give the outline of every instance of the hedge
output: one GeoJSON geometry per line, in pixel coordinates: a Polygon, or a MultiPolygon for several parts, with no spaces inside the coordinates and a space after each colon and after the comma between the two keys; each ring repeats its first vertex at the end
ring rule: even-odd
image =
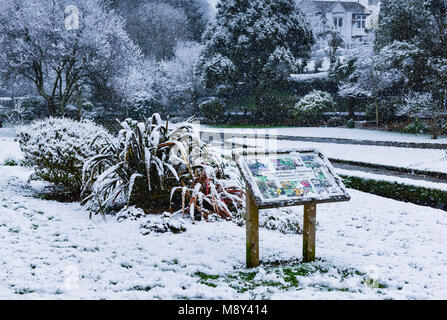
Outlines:
{"type": "Polygon", "coordinates": [[[340,175],[346,187],[388,198],[440,209],[447,211],[447,191],[403,184],[395,182],[391,182],[380,180],[376,180],[344,175],[340,175]]]}

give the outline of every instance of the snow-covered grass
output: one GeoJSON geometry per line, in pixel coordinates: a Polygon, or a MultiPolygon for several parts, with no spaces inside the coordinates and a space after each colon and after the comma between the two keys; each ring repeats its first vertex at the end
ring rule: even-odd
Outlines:
{"type": "MultiPolygon", "coordinates": [[[[364,129],[335,128],[317,127],[277,127],[269,129],[267,132],[262,131],[263,134],[292,136],[311,137],[332,138],[351,139],[377,141],[409,142],[422,143],[434,143],[447,144],[447,137],[443,136],[436,140],[431,139],[431,135],[419,134],[421,135],[409,134],[405,134],[393,132],[364,129]]],[[[202,125],[200,129],[203,131],[219,132],[254,133],[255,129],[249,128],[227,128],[225,129],[202,125]]]]}
{"type": "MultiPolygon", "coordinates": [[[[240,299],[249,298],[289,299],[340,298],[404,299],[447,298],[447,261],[445,244],[447,240],[447,212],[394,201],[351,190],[352,200],[347,203],[322,205],[318,207],[317,252],[318,262],[310,264],[300,264],[301,252],[301,236],[282,234],[278,232],[261,229],[260,242],[262,265],[254,270],[245,270],[245,229],[230,222],[188,224],[186,232],[179,235],[169,233],[142,235],[139,229],[140,221],[127,221],[120,223],[111,218],[106,221],[97,218],[89,220],[87,212],[77,204],[65,204],[33,198],[31,190],[26,189],[26,169],[17,167],[1,167],[0,228],[0,298],[84,298],[88,299],[143,298],[177,299],[182,298],[240,299]]],[[[301,208],[296,208],[296,214],[301,214],[301,208]]]]}
{"type": "MultiPolygon", "coordinates": [[[[325,154],[328,158],[362,162],[399,167],[439,172],[447,172],[447,154],[445,150],[437,149],[428,149],[406,148],[395,147],[373,146],[327,143],[320,143],[300,141],[277,140],[271,143],[273,147],[275,143],[278,148],[316,148],[325,154]]],[[[246,144],[250,146],[264,147],[266,143],[264,139],[252,139],[235,138],[228,140],[238,144],[246,144]]]]}
{"type": "Polygon", "coordinates": [[[4,164],[8,160],[13,160],[17,162],[24,159],[22,152],[21,153],[19,144],[14,141],[15,133],[15,128],[0,128],[0,165],[4,164]]]}
{"type": "MultiPolygon", "coordinates": [[[[185,221],[187,231],[180,234],[169,233],[141,235],[140,224],[147,219],[156,220],[157,216],[135,221],[126,220],[120,223],[111,217],[105,221],[98,217],[90,220],[85,209],[76,203],[60,203],[35,197],[44,184],[35,181],[27,182],[31,170],[23,167],[0,166],[0,299],[69,299],[148,299],[249,299],[253,298],[286,299],[447,299],[447,232],[447,212],[400,202],[350,190],[352,201],[344,203],[319,205],[317,209],[317,262],[301,265],[302,237],[296,234],[287,234],[264,229],[260,229],[260,246],[261,266],[250,270],[245,268],[245,229],[231,222],[199,223],[193,225],[185,221]]],[[[0,156],[11,156],[1,141],[0,156]]],[[[297,216],[302,217],[302,208],[292,209],[297,216]]]]}

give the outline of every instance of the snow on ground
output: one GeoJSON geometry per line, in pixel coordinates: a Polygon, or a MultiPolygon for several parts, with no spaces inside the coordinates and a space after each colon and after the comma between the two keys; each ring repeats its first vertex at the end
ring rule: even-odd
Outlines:
{"type": "MultiPolygon", "coordinates": [[[[438,149],[428,149],[406,148],[394,147],[372,146],[326,143],[320,143],[300,141],[277,140],[273,142],[269,142],[272,147],[285,148],[315,148],[321,151],[329,158],[354,161],[392,166],[423,170],[439,172],[447,172],[447,151],[438,149]]],[[[266,141],[262,139],[253,139],[233,138],[228,141],[240,144],[245,144],[252,146],[265,147],[266,141]]]]}
{"type": "Polygon", "coordinates": [[[229,133],[233,132],[240,133],[253,133],[257,132],[265,134],[291,136],[314,137],[352,139],[362,140],[383,141],[410,142],[421,143],[433,143],[446,144],[447,148],[447,137],[443,136],[436,140],[431,139],[431,136],[422,134],[421,135],[407,134],[383,131],[363,129],[334,128],[316,127],[283,127],[263,129],[241,128],[223,128],[201,125],[200,128],[202,131],[221,132],[225,132],[229,133]]]}
{"type": "MultiPolygon", "coordinates": [[[[138,226],[144,221],[126,221],[119,223],[111,216],[105,221],[96,216],[90,220],[86,211],[76,203],[61,203],[39,199],[35,194],[44,184],[26,181],[32,170],[22,167],[0,166],[0,299],[141,299],[179,299],[183,298],[212,299],[351,299],[447,299],[447,212],[383,198],[349,189],[352,198],[351,202],[319,205],[317,209],[317,262],[310,264],[300,264],[303,237],[264,229],[260,230],[260,254],[263,265],[253,270],[245,270],[245,228],[229,222],[187,224],[187,232],[176,235],[170,233],[142,235],[138,226]]],[[[8,156],[8,151],[0,141],[0,154],[8,156]]],[[[295,208],[296,215],[302,215],[302,208],[295,208]]]]}
{"type": "Polygon", "coordinates": [[[23,156],[20,150],[19,144],[14,141],[15,133],[15,129],[11,128],[0,128],[0,164],[4,164],[5,160],[13,160],[17,161],[23,159],[23,156]]]}

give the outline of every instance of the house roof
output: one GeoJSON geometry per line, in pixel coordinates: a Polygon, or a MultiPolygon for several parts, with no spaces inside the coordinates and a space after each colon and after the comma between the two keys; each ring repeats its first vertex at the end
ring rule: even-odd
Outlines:
{"type": "Polygon", "coordinates": [[[343,7],[346,12],[361,13],[366,13],[366,8],[362,5],[360,3],[347,1],[313,1],[313,5],[314,5],[317,11],[325,12],[329,12],[330,11],[338,4],[339,4],[343,7]]]}

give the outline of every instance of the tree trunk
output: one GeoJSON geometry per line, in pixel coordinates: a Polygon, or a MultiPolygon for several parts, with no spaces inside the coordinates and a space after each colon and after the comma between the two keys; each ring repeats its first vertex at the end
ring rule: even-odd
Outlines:
{"type": "Polygon", "coordinates": [[[78,112],[79,120],[83,119],[82,118],[82,94],[81,89],[77,86],[75,90],[76,90],[76,101],[78,112]]]}
{"type": "Polygon", "coordinates": [[[379,126],[379,107],[378,100],[377,96],[375,96],[375,100],[376,114],[376,125],[379,126]]]}
{"type": "Polygon", "coordinates": [[[353,103],[353,99],[352,97],[348,97],[348,116],[350,119],[354,119],[355,116],[353,103]]]}
{"type": "Polygon", "coordinates": [[[437,140],[440,134],[440,129],[436,121],[436,117],[435,117],[430,120],[430,126],[432,137],[433,140],[437,140]]]}
{"type": "Polygon", "coordinates": [[[47,100],[49,115],[53,117],[57,115],[56,112],[57,114],[56,110],[56,106],[54,102],[54,99],[51,98],[47,100]]]}

